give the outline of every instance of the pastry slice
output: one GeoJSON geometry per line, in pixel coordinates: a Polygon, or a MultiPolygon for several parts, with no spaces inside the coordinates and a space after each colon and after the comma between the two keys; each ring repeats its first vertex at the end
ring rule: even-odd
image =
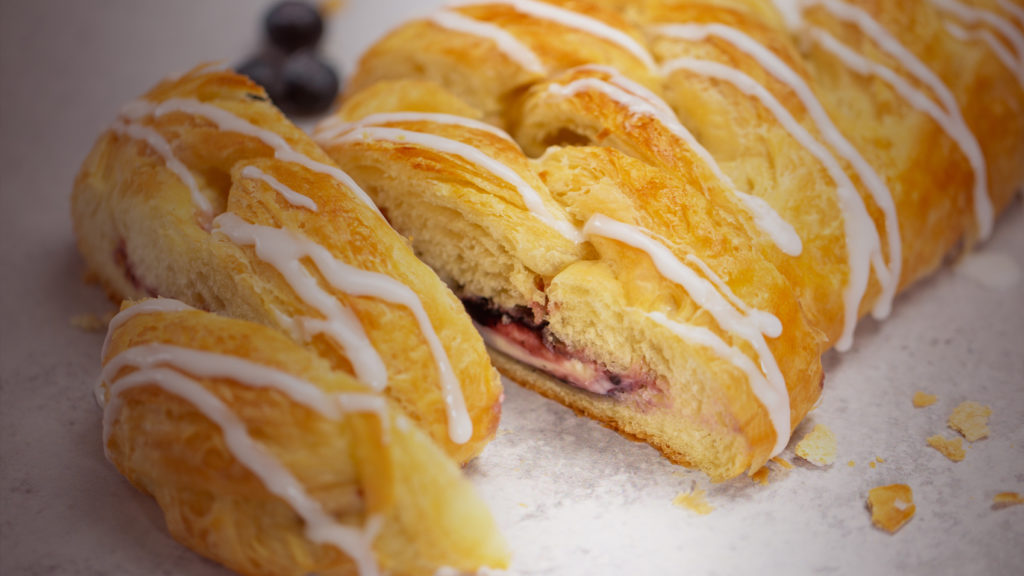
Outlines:
{"type": "Polygon", "coordinates": [[[505,133],[464,115],[439,88],[417,89],[400,82],[379,85],[354,97],[313,135],[321,145],[378,203],[396,228],[408,234],[416,252],[452,286],[476,321],[499,368],[509,377],[600,421],[626,435],[649,442],[675,461],[702,469],[717,480],[757,469],[786,446],[791,430],[818,398],[821,385],[821,334],[808,324],[789,282],[760,254],[743,221],[729,216],[685,180],[614,149],[598,147],[551,148],[538,160],[529,160],[505,133]]]}
{"type": "Polygon", "coordinates": [[[279,329],[338,369],[349,373],[374,390],[385,392],[454,458],[463,463],[479,453],[496,431],[500,412],[501,384],[481,341],[457,299],[387,223],[368,196],[301,131],[285,119],[255,83],[231,72],[201,67],[181,77],[162,82],[140,99],[125,106],[110,128],[101,135],[77,175],[71,208],[79,248],[91,272],[115,299],[160,296],[175,298],[201,309],[248,320],[279,329]]]}
{"type": "Polygon", "coordinates": [[[244,575],[303,574],[434,575],[441,567],[466,572],[507,566],[508,552],[487,509],[455,464],[392,402],[271,327],[193,309],[177,300],[151,299],[127,304],[110,323],[97,397],[104,409],[104,446],[109,460],[140,490],[153,496],[163,511],[170,534],[193,550],[244,575]]]}

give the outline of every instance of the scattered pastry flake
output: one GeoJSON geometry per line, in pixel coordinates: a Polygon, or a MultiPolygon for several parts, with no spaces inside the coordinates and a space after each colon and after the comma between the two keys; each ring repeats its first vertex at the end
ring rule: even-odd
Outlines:
{"type": "Polygon", "coordinates": [[[771,459],[771,461],[774,462],[784,469],[793,469],[793,464],[780,456],[777,456],[771,459]]]}
{"type": "Polygon", "coordinates": [[[876,457],[876,462],[881,463],[885,463],[885,459],[881,457],[876,457]]]}
{"type": "Polygon", "coordinates": [[[766,485],[770,483],[769,482],[770,470],[766,466],[761,468],[751,475],[751,479],[757,482],[762,485],[766,485]]]}
{"type": "Polygon", "coordinates": [[[873,488],[869,491],[867,505],[871,513],[872,523],[877,527],[893,534],[909,521],[914,514],[916,509],[913,500],[912,489],[907,485],[901,483],[873,488]]]}
{"type": "Polygon", "coordinates": [[[850,467],[854,467],[855,466],[855,462],[854,460],[850,460],[848,463],[849,468],[850,467]]]}
{"type": "Polygon", "coordinates": [[[94,314],[78,314],[70,318],[70,324],[79,329],[86,332],[102,332],[106,330],[108,324],[109,318],[105,318],[94,314]]]}
{"type": "Polygon", "coordinates": [[[995,495],[993,499],[993,507],[997,509],[1007,508],[1007,507],[1024,504],[1024,497],[1015,492],[1004,492],[995,495]]]}
{"type": "Polygon", "coordinates": [[[817,424],[812,431],[803,437],[796,447],[795,451],[798,456],[809,462],[818,466],[830,465],[834,462],[836,454],[836,440],[834,435],[828,427],[822,424],[817,424]]]}
{"type": "Polygon", "coordinates": [[[706,515],[711,513],[715,509],[706,501],[706,490],[693,490],[689,492],[680,492],[672,501],[673,505],[688,509],[700,515],[706,515]]]}
{"type": "Polygon", "coordinates": [[[873,469],[876,468],[876,462],[872,461],[870,462],[869,463],[869,467],[873,469]]]}
{"type": "Polygon", "coordinates": [[[955,408],[948,421],[948,426],[960,433],[970,442],[974,442],[989,435],[988,419],[992,412],[990,407],[971,401],[961,403],[955,408]]]}
{"type": "Polygon", "coordinates": [[[922,391],[915,391],[912,402],[915,408],[921,408],[930,406],[936,403],[938,399],[936,395],[926,393],[922,391]]]}
{"type": "Polygon", "coordinates": [[[927,443],[932,447],[954,462],[961,462],[965,457],[965,451],[963,447],[962,439],[958,437],[951,439],[947,439],[940,435],[933,435],[927,439],[927,443]]]}

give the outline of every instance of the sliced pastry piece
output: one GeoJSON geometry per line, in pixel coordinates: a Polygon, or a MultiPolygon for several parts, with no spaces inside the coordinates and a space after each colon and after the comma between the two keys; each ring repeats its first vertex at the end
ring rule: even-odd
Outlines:
{"type": "Polygon", "coordinates": [[[502,372],[720,479],[760,465],[789,435],[783,420],[802,417],[818,395],[820,351],[850,348],[858,319],[868,312],[885,318],[898,291],[935,268],[958,243],[983,239],[1021,181],[1024,155],[1016,33],[1002,23],[1014,12],[951,0],[887,4],[817,0],[530,1],[492,0],[444,9],[476,22],[449,27],[450,44],[415,40],[437,16],[402,26],[368,51],[340,113],[317,129],[316,140],[367,189],[421,256],[452,286],[475,316],[502,372]],[[785,418],[763,389],[786,390],[785,418]],[[544,62],[543,73],[520,75],[526,60],[544,62]],[[473,83],[476,69],[498,82],[473,83]],[[633,55],[623,61],[591,46],[633,55]],[[762,417],[772,422],[772,440],[765,440],[762,417]],[[504,35],[483,35],[480,21],[504,35]]]}
{"type": "Polygon", "coordinates": [[[176,298],[196,307],[276,327],[375,390],[385,392],[455,458],[463,463],[477,454],[495,433],[500,413],[501,383],[487,356],[483,343],[452,293],[386,222],[368,196],[311,141],[270,104],[263,90],[242,75],[201,67],[177,79],[165,81],[125,108],[88,155],[75,182],[71,208],[79,247],[91,272],[115,299],[158,295],[176,298]]]}
{"type": "Polygon", "coordinates": [[[433,575],[443,566],[466,572],[507,566],[508,553],[488,511],[458,468],[392,401],[352,378],[274,328],[191,309],[177,300],[153,299],[127,304],[112,320],[103,353],[103,371],[96,395],[104,409],[104,446],[109,459],[138,489],[153,496],[164,512],[170,534],[193,550],[244,575],[306,574],[433,575]]]}
{"type": "Polygon", "coordinates": [[[401,82],[378,86],[353,98],[313,136],[375,198],[398,229],[408,232],[415,250],[452,285],[474,317],[500,369],[514,379],[626,434],[649,442],[673,460],[702,469],[717,480],[758,468],[785,447],[791,431],[820,395],[822,336],[807,323],[790,284],[759,252],[742,222],[727,215],[688,180],[607,147],[552,148],[539,160],[529,160],[506,134],[462,115],[438,89],[414,90],[401,82]]]}

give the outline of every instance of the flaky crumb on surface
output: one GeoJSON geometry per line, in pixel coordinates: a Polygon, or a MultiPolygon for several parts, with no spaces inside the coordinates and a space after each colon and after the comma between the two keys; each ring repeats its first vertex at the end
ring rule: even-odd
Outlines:
{"type": "Polygon", "coordinates": [[[848,463],[849,468],[850,467],[854,467],[855,466],[855,462],[854,460],[850,460],[848,463]]]}
{"type": "Polygon", "coordinates": [[[928,445],[935,449],[954,462],[961,462],[965,457],[965,451],[963,445],[962,439],[958,437],[951,439],[947,439],[940,435],[933,435],[927,439],[928,445]]]}
{"type": "Polygon", "coordinates": [[[700,515],[706,515],[711,513],[715,509],[706,501],[706,491],[698,489],[687,492],[681,492],[674,498],[672,502],[675,506],[688,509],[700,515]]]}
{"type": "Polygon", "coordinates": [[[916,510],[913,500],[913,491],[907,484],[894,484],[874,488],[869,491],[867,505],[871,513],[872,523],[877,527],[890,533],[895,533],[911,519],[916,510]]]}
{"type": "Polygon", "coordinates": [[[912,401],[914,407],[919,408],[930,406],[936,403],[938,399],[936,395],[926,393],[922,391],[915,391],[912,401]]]}
{"type": "Polygon", "coordinates": [[[796,447],[795,451],[797,456],[817,466],[825,466],[830,465],[835,461],[837,443],[834,435],[828,427],[822,424],[816,424],[812,431],[803,437],[796,447]]]}
{"type": "Polygon", "coordinates": [[[1024,505],[1024,496],[1022,496],[1018,493],[1014,492],[1003,492],[995,495],[993,498],[993,507],[999,509],[1017,505],[1024,505]]]}
{"type": "Polygon", "coordinates": [[[961,434],[970,442],[974,442],[989,435],[988,420],[992,412],[990,407],[971,401],[966,401],[957,406],[949,417],[948,426],[961,434]]]}

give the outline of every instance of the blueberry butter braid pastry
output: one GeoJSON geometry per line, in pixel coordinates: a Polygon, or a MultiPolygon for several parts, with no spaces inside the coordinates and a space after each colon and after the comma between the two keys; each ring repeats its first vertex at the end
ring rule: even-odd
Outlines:
{"type": "Polygon", "coordinates": [[[488,511],[454,462],[391,401],[273,328],[193,309],[179,301],[161,298],[126,304],[109,326],[97,396],[104,409],[104,445],[109,459],[139,489],[152,495],[164,511],[169,532],[179,541],[207,557],[246,575],[320,574],[325,575],[432,575],[441,569],[469,572],[484,566],[505,567],[508,553],[488,511]]]}
{"type": "Polygon", "coordinates": [[[720,480],[756,469],[786,446],[792,430],[816,402],[822,385],[821,353],[829,347],[850,348],[857,319],[870,312],[885,318],[898,291],[935,269],[954,246],[982,242],[1024,179],[1024,101],[1020,9],[1008,1],[972,6],[950,0],[908,3],[724,0],[647,2],[506,0],[455,3],[389,33],[364,55],[339,112],[319,125],[313,137],[376,201],[385,215],[468,306],[502,373],[720,480]]]}
{"type": "Polygon", "coordinates": [[[115,299],[160,296],[178,299],[192,306],[276,328],[324,359],[335,369],[351,374],[375,391],[383,391],[457,461],[464,462],[478,454],[496,431],[500,412],[501,383],[481,340],[457,299],[386,222],[369,197],[306,136],[271,105],[263,90],[246,78],[230,72],[200,67],[180,78],[163,81],[142,98],[125,106],[116,121],[98,140],[76,179],[72,201],[73,219],[81,253],[92,273],[115,299]]]}

